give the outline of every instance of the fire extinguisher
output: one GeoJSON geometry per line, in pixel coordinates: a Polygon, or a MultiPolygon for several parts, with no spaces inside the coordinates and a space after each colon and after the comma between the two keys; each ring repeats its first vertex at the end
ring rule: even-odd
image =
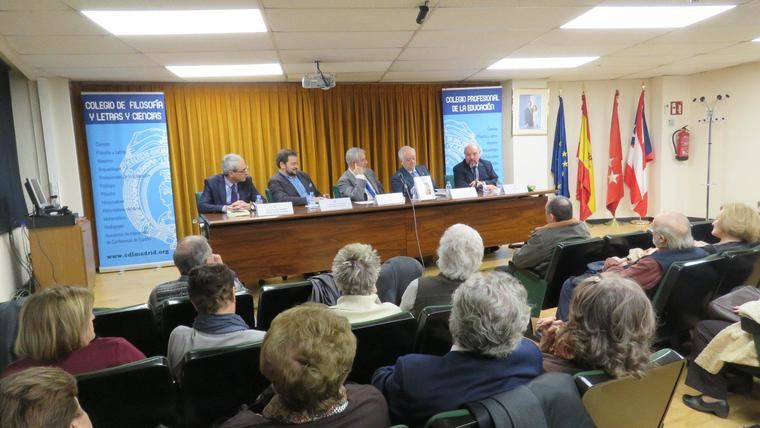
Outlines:
{"type": "Polygon", "coordinates": [[[689,143],[690,133],[686,125],[672,134],[672,142],[675,154],[675,159],[681,161],[688,160],[689,154],[689,143]]]}

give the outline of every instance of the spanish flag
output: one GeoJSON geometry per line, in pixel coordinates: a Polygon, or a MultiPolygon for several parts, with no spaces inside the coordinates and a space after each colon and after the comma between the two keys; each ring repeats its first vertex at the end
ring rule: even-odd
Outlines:
{"type": "Polygon", "coordinates": [[[585,93],[582,93],[582,118],[578,150],[577,152],[578,164],[576,194],[576,198],[580,203],[580,218],[582,221],[588,218],[595,211],[594,178],[589,127],[585,93]]]}

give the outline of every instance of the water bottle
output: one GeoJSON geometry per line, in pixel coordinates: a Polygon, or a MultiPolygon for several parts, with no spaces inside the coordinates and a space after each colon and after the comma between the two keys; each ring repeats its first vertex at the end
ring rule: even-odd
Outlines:
{"type": "Polygon", "coordinates": [[[308,207],[312,207],[315,205],[314,194],[313,192],[309,192],[306,198],[307,206],[308,207]]]}
{"type": "Polygon", "coordinates": [[[451,197],[451,191],[452,187],[450,181],[447,181],[446,184],[445,188],[446,190],[446,196],[449,200],[451,197]]]}
{"type": "Polygon", "coordinates": [[[262,196],[259,193],[256,198],[256,202],[254,203],[258,204],[256,205],[264,203],[262,196]]]}

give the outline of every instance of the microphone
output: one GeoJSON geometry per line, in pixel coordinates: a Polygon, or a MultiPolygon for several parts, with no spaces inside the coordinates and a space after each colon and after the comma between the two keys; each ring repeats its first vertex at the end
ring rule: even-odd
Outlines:
{"type": "Polygon", "coordinates": [[[413,221],[415,232],[415,238],[418,249],[421,264],[425,269],[425,264],[423,254],[421,248],[420,238],[419,236],[417,220],[415,204],[414,201],[413,196],[402,175],[400,178],[403,186],[407,193],[408,194],[412,210],[413,217],[413,221]]]}

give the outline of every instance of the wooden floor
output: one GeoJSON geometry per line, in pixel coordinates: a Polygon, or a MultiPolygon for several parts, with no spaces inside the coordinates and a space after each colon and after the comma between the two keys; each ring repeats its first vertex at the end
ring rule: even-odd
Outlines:
{"type": "MultiPolygon", "coordinates": [[[[94,291],[96,307],[121,307],[145,303],[153,287],[159,283],[176,279],[180,275],[174,266],[151,269],[97,274],[94,291]]],[[[724,419],[691,410],[682,404],[681,396],[686,393],[696,395],[696,391],[684,385],[682,378],[672,402],[665,422],[667,428],[687,427],[692,428],[731,428],[748,426],[760,422],[760,383],[756,380],[752,396],[729,394],[731,410],[729,419],[724,419]]],[[[600,236],[615,233],[624,233],[647,229],[647,225],[620,224],[612,226],[604,225],[594,225],[589,227],[593,236],[600,236]]],[[[489,269],[505,264],[511,257],[512,251],[505,246],[497,251],[486,255],[482,268],[489,269]]],[[[432,266],[426,267],[425,275],[436,275],[438,271],[433,262],[432,266]]],[[[280,278],[272,278],[266,283],[279,283],[284,281],[280,278]]],[[[296,280],[301,279],[296,277],[287,280],[296,280]]]]}

